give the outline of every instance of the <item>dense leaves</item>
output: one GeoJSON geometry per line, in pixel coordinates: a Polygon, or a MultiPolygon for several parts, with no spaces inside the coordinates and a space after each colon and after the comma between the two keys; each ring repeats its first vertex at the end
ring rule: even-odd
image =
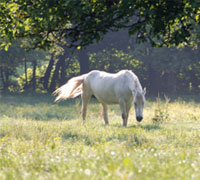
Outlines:
{"type": "Polygon", "coordinates": [[[177,45],[181,43],[190,43],[191,34],[193,33],[194,24],[199,24],[199,16],[200,12],[199,8],[199,4],[197,0],[193,1],[182,0],[178,1],[160,0],[147,0],[141,1],[135,0],[131,1],[127,0],[93,0],[89,1],[75,0],[42,0],[7,0],[0,3],[0,29],[3,46],[7,46],[9,42],[18,37],[28,37],[32,39],[34,47],[41,47],[45,48],[50,46],[54,43],[61,42],[68,46],[81,47],[90,44],[95,40],[97,41],[101,40],[108,31],[116,31],[122,28],[127,28],[130,35],[137,34],[138,41],[144,41],[149,40],[154,45],[172,44],[177,45]]]}

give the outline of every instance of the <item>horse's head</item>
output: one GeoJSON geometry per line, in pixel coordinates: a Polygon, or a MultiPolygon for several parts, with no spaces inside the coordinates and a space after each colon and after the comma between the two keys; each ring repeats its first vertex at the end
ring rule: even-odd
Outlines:
{"type": "Polygon", "coordinates": [[[135,94],[134,97],[134,105],[136,114],[136,118],[138,122],[141,122],[143,118],[143,110],[145,101],[145,97],[146,89],[145,87],[144,90],[141,92],[136,91],[134,94],[135,94]]]}

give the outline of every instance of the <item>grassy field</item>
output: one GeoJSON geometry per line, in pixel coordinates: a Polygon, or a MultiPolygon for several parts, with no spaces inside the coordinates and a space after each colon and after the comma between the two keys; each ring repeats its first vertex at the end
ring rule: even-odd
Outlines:
{"type": "Polygon", "coordinates": [[[179,180],[200,179],[200,104],[193,102],[186,102],[180,99],[169,103],[163,102],[147,101],[144,113],[144,119],[140,124],[136,122],[133,107],[131,110],[127,128],[122,127],[122,122],[119,107],[114,105],[110,106],[109,111],[109,116],[110,126],[104,126],[104,122],[101,114],[101,106],[94,100],[89,104],[86,124],[82,125],[80,113],[80,101],[79,99],[62,102],[58,104],[53,103],[53,97],[44,95],[36,96],[37,95],[27,96],[17,95],[19,96],[2,96],[0,99],[0,179],[31,180],[71,179],[76,180],[93,179],[106,180],[125,179],[144,180],[149,179],[156,180],[181,179],[179,180]]]}

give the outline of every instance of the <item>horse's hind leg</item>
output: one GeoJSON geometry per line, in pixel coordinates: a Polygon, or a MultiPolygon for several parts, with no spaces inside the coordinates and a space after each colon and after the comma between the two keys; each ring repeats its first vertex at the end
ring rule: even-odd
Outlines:
{"type": "Polygon", "coordinates": [[[92,95],[85,87],[83,87],[83,91],[81,96],[82,100],[82,110],[81,110],[83,122],[85,122],[87,107],[88,103],[92,95]]]}
{"type": "Polygon", "coordinates": [[[108,125],[109,124],[108,117],[108,111],[107,113],[108,109],[106,104],[102,104],[103,108],[103,116],[105,123],[105,125],[108,125]]]}
{"type": "Polygon", "coordinates": [[[127,125],[127,120],[128,116],[126,108],[126,104],[124,100],[120,100],[120,102],[119,102],[122,115],[123,122],[123,126],[126,127],[127,125]]]}

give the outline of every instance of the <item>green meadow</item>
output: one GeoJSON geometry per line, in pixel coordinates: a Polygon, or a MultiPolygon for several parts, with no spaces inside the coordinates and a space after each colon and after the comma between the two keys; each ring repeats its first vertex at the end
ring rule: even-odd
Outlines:
{"type": "Polygon", "coordinates": [[[57,103],[53,103],[54,97],[46,95],[33,95],[29,96],[17,95],[2,95],[0,99],[0,179],[4,180],[52,180],[62,179],[85,180],[83,179],[112,180],[132,179],[139,180],[164,180],[172,179],[177,180],[200,179],[200,103],[193,101],[186,101],[179,98],[172,101],[162,100],[147,100],[144,112],[144,120],[140,123],[136,123],[134,109],[133,107],[131,110],[127,128],[122,127],[122,121],[118,105],[109,105],[109,126],[105,126],[101,112],[102,108],[93,98],[88,107],[86,124],[82,124],[80,113],[81,105],[80,99],[70,100],[57,103]]]}

